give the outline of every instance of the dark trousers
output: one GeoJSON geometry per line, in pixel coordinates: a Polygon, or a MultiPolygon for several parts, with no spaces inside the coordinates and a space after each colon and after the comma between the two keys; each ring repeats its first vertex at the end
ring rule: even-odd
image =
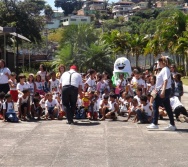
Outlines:
{"type": "Polygon", "coordinates": [[[168,116],[170,120],[170,124],[174,126],[175,125],[174,120],[172,109],[170,103],[170,101],[171,89],[166,89],[165,92],[165,96],[164,98],[160,98],[160,92],[159,92],[154,100],[153,105],[153,111],[154,113],[153,122],[156,126],[158,123],[159,109],[159,105],[160,107],[163,103],[163,107],[164,106],[166,111],[167,111],[168,116]]]}
{"type": "Polygon", "coordinates": [[[78,88],[75,87],[70,85],[66,85],[68,86],[64,86],[62,89],[62,101],[63,107],[66,113],[67,120],[69,121],[73,121],[73,119],[74,113],[76,109],[76,105],[78,94],[78,88]]]}
{"type": "Polygon", "coordinates": [[[176,117],[177,120],[179,116],[181,114],[182,114],[186,116],[188,116],[188,114],[185,108],[186,107],[180,106],[179,106],[174,109],[174,113],[176,117]]]}
{"type": "Polygon", "coordinates": [[[0,84],[0,92],[4,92],[6,95],[10,89],[9,86],[9,84],[8,83],[4,84],[0,84]]]}

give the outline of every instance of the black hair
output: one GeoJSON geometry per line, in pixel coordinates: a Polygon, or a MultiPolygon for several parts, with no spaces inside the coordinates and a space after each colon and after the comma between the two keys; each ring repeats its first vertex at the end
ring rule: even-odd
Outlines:
{"type": "Polygon", "coordinates": [[[137,89],[137,91],[141,91],[142,93],[142,88],[138,86],[137,89]]]}
{"type": "Polygon", "coordinates": [[[138,103],[138,100],[135,98],[133,98],[132,102],[134,102],[138,103]]]}
{"type": "Polygon", "coordinates": [[[127,100],[131,98],[132,98],[134,97],[128,94],[125,96],[126,101],[127,100]]]}
{"type": "Polygon", "coordinates": [[[36,103],[38,103],[40,100],[37,98],[33,98],[33,102],[36,103]]]}
{"type": "Polygon", "coordinates": [[[37,97],[35,96],[40,96],[39,92],[35,92],[34,96],[37,97]]]}
{"type": "Polygon", "coordinates": [[[21,92],[25,93],[29,92],[29,89],[25,89],[21,92]]]}
{"type": "Polygon", "coordinates": [[[93,69],[91,69],[89,73],[91,75],[95,73],[95,70],[93,69]]]}
{"type": "Polygon", "coordinates": [[[11,94],[7,93],[5,96],[5,99],[7,99],[11,97],[11,94]]]}
{"type": "Polygon", "coordinates": [[[116,95],[114,93],[110,93],[110,97],[116,99],[116,95]]]}
{"type": "Polygon", "coordinates": [[[49,74],[51,75],[56,74],[55,71],[53,71],[49,74]]]}
{"type": "Polygon", "coordinates": [[[105,95],[104,98],[106,100],[108,100],[109,96],[107,95],[105,95]]]}
{"type": "Polygon", "coordinates": [[[4,99],[5,97],[5,93],[4,92],[0,92],[0,99],[4,99]]]}
{"type": "Polygon", "coordinates": [[[141,95],[140,100],[146,102],[147,102],[147,96],[145,95],[141,95]]]}

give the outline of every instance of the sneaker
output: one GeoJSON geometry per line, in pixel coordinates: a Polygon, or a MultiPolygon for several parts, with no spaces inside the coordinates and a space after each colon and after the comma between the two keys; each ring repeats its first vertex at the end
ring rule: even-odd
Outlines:
{"type": "Polygon", "coordinates": [[[170,124],[169,126],[164,128],[165,131],[175,131],[176,130],[176,126],[174,126],[170,124]]]}
{"type": "Polygon", "coordinates": [[[149,129],[158,129],[159,128],[158,125],[156,125],[152,123],[153,124],[151,124],[148,126],[146,126],[148,130],[149,129]]]}

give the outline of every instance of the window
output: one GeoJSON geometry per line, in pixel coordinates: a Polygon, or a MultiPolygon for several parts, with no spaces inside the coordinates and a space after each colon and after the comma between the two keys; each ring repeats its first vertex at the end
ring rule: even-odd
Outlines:
{"type": "Polygon", "coordinates": [[[76,21],[76,19],[70,19],[70,21],[76,21]]]}

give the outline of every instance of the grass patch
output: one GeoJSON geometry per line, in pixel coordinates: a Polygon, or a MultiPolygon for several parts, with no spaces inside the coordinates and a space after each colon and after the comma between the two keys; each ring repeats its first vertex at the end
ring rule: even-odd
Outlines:
{"type": "Polygon", "coordinates": [[[188,86],[188,76],[184,76],[186,77],[182,77],[181,79],[183,83],[183,84],[188,86]]]}

